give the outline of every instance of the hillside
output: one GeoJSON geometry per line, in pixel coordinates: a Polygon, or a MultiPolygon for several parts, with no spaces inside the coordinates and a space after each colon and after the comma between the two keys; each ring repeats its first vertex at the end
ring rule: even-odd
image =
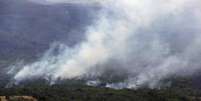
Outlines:
{"type": "Polygon", "coordinates": [[[19,58],[26,57],[31,58],[39,55],[44,52],[44,50],[48,49],[50,44],[57,41],[62,42],[71,46],[77,43],[83,39],[84,35],[85,27],[91,23],[93,18],[91,14],[97,7],[74,5],[76,4],[68,4],[48,5],[44,5],[33,3],[28,2],[25,0],[1,0],[0,3],[0,56],[1,60],[3,59],[16,58],[21,59],[19,58]],[[89,9],[93,7],[95,9],[89,9]]]}
{"type": "Polygon", "coordinates": [[[199,0],[159,0],[86,0],[40,0],[32,2],[29,0],[0,0],[0,101],[201,101],[201,43],[201,18],[201,4],[199,0]]]}
{"type": "Polygon", "coordinates": [[[42,56],[47,49],[49,49],[50,45],[55,42],[59,42],[65,44],[69,46],[73,46],[77,43],[84,39],[85,27],[93,22],[94,15],[91,15],[91,13],[99,9],[95,6],[90,6],[71,4],[46,5],[43,5],[26,1],[27,0],[0,0],[0,57],[0,87],[5,86],[8,82],[11,76],[7,75],[8,67],[17,62],[21,61],[25,61],[27,62],[35,60],[42,56]]]}
{"type": "Polygon", "coordinates": [[[13,96],[19,95],[17,96],[22,96],[26,95],[33,96],[40,101],[104,101],[155,101],[201,101],[201,93],[199,90],[192,87],[190,79],[181,79],[181,78],[176,81],[175,81],[171,87],[160,89],[148,89],[144,88],[136,90],[132,89],[124,89],[118,90],[106,88],[98,87],[91,87],[78,84],[73,84],[73,85],[68,83],[58,84],[50,86],[43,83],[38,83],[40,82],[33,84],[33,83],[22,86],[21,87],[17,86],[10,88],[0,88],[0,95],[13,96]]]}

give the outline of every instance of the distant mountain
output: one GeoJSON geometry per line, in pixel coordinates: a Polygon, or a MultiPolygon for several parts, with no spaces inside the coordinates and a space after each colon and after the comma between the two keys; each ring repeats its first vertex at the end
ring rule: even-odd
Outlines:
{"type": "Polygon", "coordinates": [[[90,14],[98,10],[98,7],[86,5],[70,4],[45,5],[33,3],[23,0],[1,0],[0,3],[0,59],[6,59],[12,57],[19,57],[30,56],[28,57],[36,56],[36,54],[40,53],[47,49],[52,42],[56,41],[60,41],[69,45],[73,45],[83,39],[84,35],[85,27],[90,24],[93,20],[94,15],[90,14]]]}

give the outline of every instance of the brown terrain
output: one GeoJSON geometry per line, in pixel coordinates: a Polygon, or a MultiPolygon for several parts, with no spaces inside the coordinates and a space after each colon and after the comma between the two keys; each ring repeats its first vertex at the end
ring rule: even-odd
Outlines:
{"type": "Polygon", "coordinates": [[[0,96],[0,101],[39,101],[37,99],[31,96],[0,96]]]}

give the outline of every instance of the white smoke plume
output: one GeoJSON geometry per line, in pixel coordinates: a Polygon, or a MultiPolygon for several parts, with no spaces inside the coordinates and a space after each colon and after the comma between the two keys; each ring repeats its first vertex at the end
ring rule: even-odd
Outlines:
{"type": "MultiPolygon", "coordinates": [[[[69,47],[62,44],[53,44],[51,50],[50,48],[39,61],[24,66],[15,74],[14,79],[16,82],[20,82],[24,80],[35,78],[46,78],[53,82],[58,79],[88,78],[92,77],[96,79],[96,77],[105,76],[108,69],[114,69],[110,74],[114,74],[127,75],[125,79],[121,82],[115,83],[108,82],[107,87],[116,88],[137,88],[145,85],[151,88],[153,88],[159,85],[160,81],[173,75],[189,75],[201,69],[201,47],[201,4],[200,0],[106,0],[104,1],[94,0],[94,2],[100,3],[102,7],[102,10],[98,12],[98,17],[95,23],[88,27],[86,33],[86,40],[73,47],[69,47]],[[59,48],[58,54],[53,54],[55,48],[59,48]]],[[[57,3],[74,3],[70,0],[46,0],[46,2],[57,3]]],[[[76,0],[73,2],[86,2],[83,0],[76,0]]],[[[88,3],[92,1],[86,0],[88,3]]]]}

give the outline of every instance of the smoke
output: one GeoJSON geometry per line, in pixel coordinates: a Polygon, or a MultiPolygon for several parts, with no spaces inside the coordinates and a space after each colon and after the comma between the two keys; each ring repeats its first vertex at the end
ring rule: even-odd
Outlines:
{"type": "Polygon", "coordinates": [[[106,0],[100,0],[102,1],[98,0],[28,0],[30,1],[43,4],[55,4],[66,3],[79,4],[100,4],[104,2],[106,0]]]}
{"type": "MultiPolygon", "coordinates": [[[[198,0],[126,0],[105,0],[104,2],[100,1],[102,8],[102,10],[98,12],[98,17],[95,23],[87,27],[86,35],[86,39],[73,47],[69,47],[64,44],[58,43],[53,44],[51,48],[36,62],[22,66],[20,70],[16,73],[14,73],[14,80],[17,84],[27,79],[40,78],[44,78],[51,81],[53,83],[59,79],[91,79],[100,82],[100,77],[120,79],[122,80],[117,82],[108,81],[106,87],[117,88],[136,88],[146,86],[153,88],[158,87],[161,83],[162,80],[175,75],[187,76],[192,74],[201,69],[201,64],[200,60],[201,54],[201,32],[200,28],[201,22],[201,2],[198,0]],[[120,78],[114,78],[118,76],[120,78]]],[[[68,3],[71,1],[69,0],[48,0],[45,2],[68,3]]],[[[20,68],[15,66],[11,70],[16,70],[14,68],[20,68]]],[[[88,84],[93,81],[89,80],[88,84]]],[[[81,3],[86,1],[82,0],[81,3]]],[[[99,2],[98,0],[94,1],[99,2]]]]}

